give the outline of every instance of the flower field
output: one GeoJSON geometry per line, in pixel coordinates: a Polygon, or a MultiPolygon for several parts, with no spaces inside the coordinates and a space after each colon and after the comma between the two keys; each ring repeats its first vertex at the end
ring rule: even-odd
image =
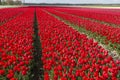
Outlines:
{"type": "Polygon", "coordinates": [[[0,80],[8,80],[6,79],[13,80],[26,80],[28,78],[29,70],[32,58],[33,58],[32,54],[33,50],[33,45],[32,47],[33,39],[33,23],[34,13],[34,9],[30,8],[32,9],[30,9],[21,15],[0,26],[0,80]]]}
{"type": "Polygon", "coordinates": [[[87,8],[83,8],[79,9],[78,7],[78,9],[74,9],[73,7],[73,9],[67,8],[63,9],[59,8],[56,8],[56,10],[62,11],[67,13],[77,15],[83,17],[89,18],[97,20],[106,22],[110,23],[117,24],[119,25],[120,23],[120,19],[119,21],[120,17],[120,12],[118,10],[120,9],[113,10],[115,9],[109,9],[111,10],[107,9],[99,9],[93,8],[91,9],[87,8]]]}
{"type": "Polygon", "coordinates": [[[5,9],[1,9],[0,12],[0,25],[18,16],[27,11],[28,11],[28,8],[23,8],[25,9],[21,8],[9,8],[11,9],[6,8],[5,9]],[[12,12],[12,10],[13,10],[13,11],[12,12]]]}
{"type": "Polygon", "coordinates": [[[72,16],[65,13],[55,12],[57,11],[51,10],[47,10],[50,12],[58,16],[59,16],[65,20],[69,21],[69,22],[79,26],[79,27],[83,28],[88,31],[90,31],[93,33],[91,34],[96,33],[98,35],[102,36],[101,38],[101,40],[103,36],[104,37],[104,40],[102,40],[102,44],[103,43],[106,45],[111,45],[109,46],[113,49],[116,49],[120,55],[119,51],[120,53],[120,44],[119,46],[120,42],[120,28],[119,27],[109,26],[105,24],[102,24],[98,22],[93,21],[80,18],[76,16],[73,16],[72,14],[72,16]]]}
{"type": "Polygon", "coordinates": [[[57,7],[40,7],[28,7],[12,8],[0,9],[0,80],[120,80],[120,30],[119,23],[120,12],[114,9],[108,10],[100,9],[79,8],[57,7]]]}

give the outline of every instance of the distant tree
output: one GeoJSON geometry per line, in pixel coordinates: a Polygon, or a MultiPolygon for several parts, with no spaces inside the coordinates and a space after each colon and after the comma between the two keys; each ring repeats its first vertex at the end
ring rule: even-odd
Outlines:
{"type": "Polygon", "coordinates": [[[2,4],[5,5],[7,4],[6,0],[2,0],[2,4]]]}
{"type": "Polygon", "coordinates": [[[2,4],[1,0],[0,1],[0,6],[2,4]]]}
{"type": "Polygon", "coordinates": [[[15,3],[17,5],[18,5],[22,4],[21,0],[16,0],[15,3]]]}
{"type": "Polygon", "coordinates": [[[6,0],[6,3],[9,5],[14,5],[14,1],[12,0],[6,0]]]}

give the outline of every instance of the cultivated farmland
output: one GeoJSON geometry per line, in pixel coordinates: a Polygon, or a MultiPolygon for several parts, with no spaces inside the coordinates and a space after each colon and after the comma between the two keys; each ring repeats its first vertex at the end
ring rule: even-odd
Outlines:
{"type": "Polygon", "coordinates": [[[0,80],[120,80],[120,9],[109,9],[95,8],[73,7],[65,7],[35,6],[30,7],[8,8],[0,9],[0,80]]]}

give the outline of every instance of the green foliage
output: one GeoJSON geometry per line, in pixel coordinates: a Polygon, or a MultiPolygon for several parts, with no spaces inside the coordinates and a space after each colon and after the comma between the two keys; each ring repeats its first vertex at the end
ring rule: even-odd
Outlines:
{"type": "Polygon", "coordinates": [[[23,3],[19,0],[15,0],[17,1],[11,0],[10,1],[4,0],[2,1],[0,0],[0,5],[21,5],[23,3]]]}

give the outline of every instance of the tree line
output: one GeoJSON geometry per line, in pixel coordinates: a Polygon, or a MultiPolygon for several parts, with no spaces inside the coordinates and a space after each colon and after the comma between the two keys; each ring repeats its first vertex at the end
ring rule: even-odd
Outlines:
{"type": "Polygon", "coordinates": [[[20,0],[0,0],[0,5],[21,5],[22,3],[22,1],[20,0]]]}

